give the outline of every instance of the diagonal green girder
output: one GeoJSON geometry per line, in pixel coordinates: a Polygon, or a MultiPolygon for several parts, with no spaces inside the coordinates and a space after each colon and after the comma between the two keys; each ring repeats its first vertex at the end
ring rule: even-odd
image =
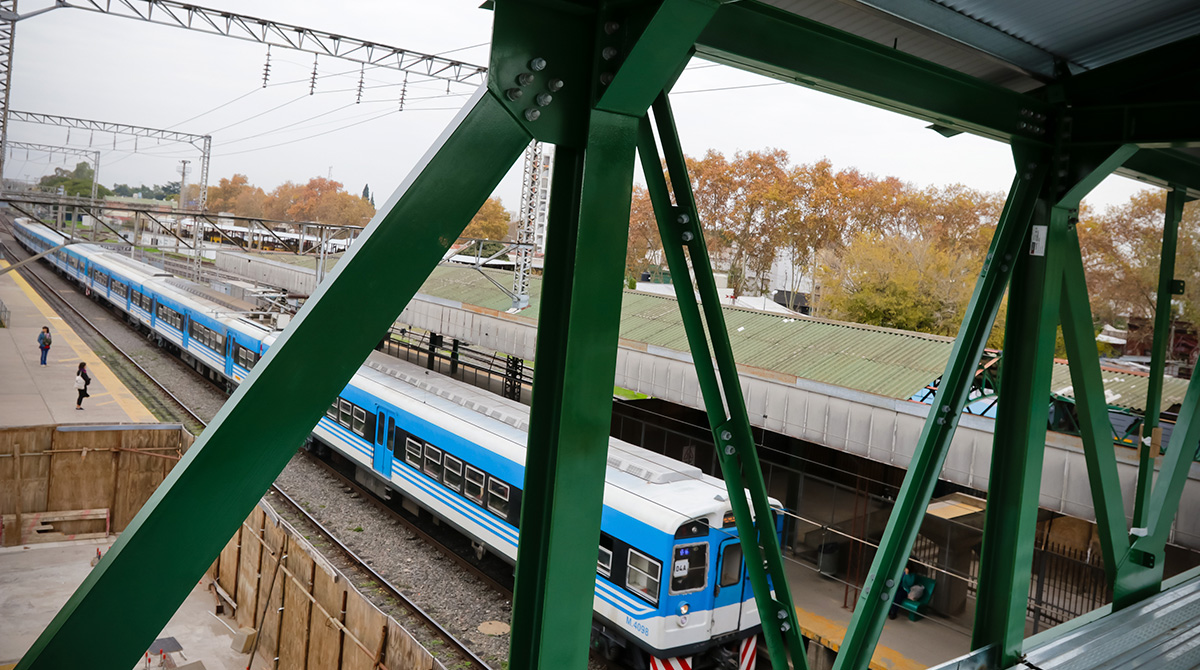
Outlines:
{"type": "Polygon", "coordinates": [[[1078,412],[1080,431],[1107,579],[1111,587],[1116,581],[1117,565],[1129,548],[1128,527],[1125,516],[1113,438],[1093,327],[1093,322],[1077,231],[1072,224],[1063,249],[1063,283],[1060,316],[1076,408],[1078,412]]]}
{"type": "Polygon", "coordinates": [[[608,446],[630,208],[637,120],[627,116],[592,110],[585,149],[558,147],[551,195],[542,314],[539,324],[513,609],[510,666],[514,668],[583,668],[587,666],[608,446]]]}
{"type": "Polygon", "coordinates": [[[485,89],[479,90],[384,206],[359,239],[227,403],[19,663],[20,670],[52,670],[75,667],[127,670],[132,667],[314,426],[333,398],[342,390],[368,354],[527,145],[530,137],[485,89]]]}
{"type": "Polygon", "coordinates": [[[1049,169],[1049,161],[1033,148],[1018,144],[1013,147],[1017,172],[949,360],[889,519],[834,666],[838,670],[864,670],[868,668],[901,574],[919,530],[977,370],[978,364],[1012,273],[1015,260],[1024,250],[1029,224],[1049,169]]]}
{"type": "Polygon", "coordinates": [[[664,92],[652,106],[675,196],[674,206],[663,174],[650,117],[642,118],[638,138],[638,149],[672,277],[680,311],[733,512],[772,665],[807,670],[807,660],[765,486],[727,330],[682,151],[667,96],[664,92]],[[697,306],[691,274],[694,270],[701,301],[697,306]],[[749,538],[758,538],[750,551],[749,538]],[[750,492],[751,503],[747,505],[746,490],[750,492]]]}

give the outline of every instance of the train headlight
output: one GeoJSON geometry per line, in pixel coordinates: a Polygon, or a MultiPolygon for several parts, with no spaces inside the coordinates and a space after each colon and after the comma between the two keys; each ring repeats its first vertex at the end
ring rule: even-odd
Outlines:
{"type": "Polygon", "coordinates": [[[688,621],[688,617],[685,615],[680,615],[677,620],[678,626],[681,627],[685,627],[688,621]]]}
{"type": "Polygon", "coordinates": [[[677,613],[682,616],[687,615],[690,610],[690,605],[686,602],[682,602],[678,607],[677,613]]]}

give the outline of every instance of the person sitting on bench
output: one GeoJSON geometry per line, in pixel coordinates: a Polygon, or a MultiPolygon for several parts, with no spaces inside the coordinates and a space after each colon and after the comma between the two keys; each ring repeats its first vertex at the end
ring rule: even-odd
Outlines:
{"type": "Polygon", "coordinates": [[[912,571],[910,566],[906,566],[903,574],[900,579],[899,586],[895,593],[889,613],[889,619],[895,619],[900,609],[900,603],[907,599],[919,599],[924,593],[924,587],[916,583],[916,576],[912,571]],[[915,598],[910,595],[914,588],[920,589],[915,598]]]}

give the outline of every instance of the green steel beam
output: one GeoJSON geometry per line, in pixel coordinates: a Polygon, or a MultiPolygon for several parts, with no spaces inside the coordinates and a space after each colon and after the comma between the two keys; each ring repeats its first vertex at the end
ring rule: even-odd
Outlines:
{"type": "Polygon", "coordinates": [[[1156,432],[1160,419],[1163,377],[1169,344],[1170,326],[1173,317],[1171,284],[1174,278],[1178,229],[1186,196],[1180,189],[1174,189],[1168,193],[1164,218],[1164,228],[1157,291],[1151,357],[1151,364],[1142,429],[1142,439],[1139,445],[1139,469],[1135,492],[1134,527],[1141,528],[1147,527],[1149,519],[1148,505],[1152,484],[1155,463],[1160,453],[1160,431],[1156,432]]]}
{"type": "MultiPolygon", "coordinates": [[[[1196,446],[1200,441],[1200,383],[1200,375],[1196,375],[1191,379],[1163,460],[1160,474],[1154,486],[1151,498],[1149,523],[1145,529],[1146,533],[1135,540],[1132,547],[1133,551],[1152,555],[1160,559],[1179,506],[1182,492],[1188,473],[1196,455],[1196,446]]],[[[1155,566],[1161,575],[1162,561],[1156,560],[1155,566]]]]}
{"type": "Polygon", "coordinates": [[[1128,159],[1124,167],[1117,172],[1123,175],[1141,179],[1159,186],[1176,190],[1186,189],[1189,198],[1200,198],[1200,160],[1190,155],[1177,150],[1167,149],[1150,149],[1140,151],[1128,159]]]}
{"type": "Polygon", "coordinates": [[[1013,147],[1017,173],[940,384],[865,583],[835,664],[835,670],[864,670],[868,668],[904,567],[908,560],[976,373],[980,358],[1017,260],[1026,248],[1030,222],[1049,169],[1049,160],[1033,148],[1016,143],[1013,147]]]}
{"type": "Polygon", "coordinates": [[[132,668],[325,411],[387,329],[527,145],[530,137],[482,87],[368,226],[359,239],[223,408],[19,663],[20,670],[54,670],[71,666],[123,670],[132,668]],[[396,262],[402,248],[405,261],[396,262]]]}
{"type": "Polygon", "coordinates": [[[1001,376],[1003,392],[997,408],[980,565],[977,607],[972,642],[973,649],[995,643],[1001,667],[1009,667],[1019,661],[1024,635],[1048,416],[1048,402],[1062,284],[1062,260],[1067,229],[1073,210],[1050,205],[1050,197],[1041,200],[1021,254],[1017,257],[1009,297],[1001,376]]]}
{"type": "Polygon", "coordinates": [[[599,40],[602,50],[601,57],[604,62],[602,77],[613,76],[596,106],[596,108],[639,117],[664,89],[663,82],[673,82],[686,64],[687,58],[698,36],[708,24],[724,0],[665,0],[656,10],[645,28],[630,49],[621,43],[629,21],[614,19],[606,24],[599,40]],[[610,69],[615,65],[619,66],[614,74],[610,69]]]}
{"type": "Polygon", "coordinates": [[[1090,105],[1073,107],[1070,112],[1072,127],[1071,143],[1075,145],[1132,143],[1147,148],[1165,148],[1189,146],[1200,146],[1200,101],[1171,101],[1160,103],[1090,105]]]}
{"type": "Polygon", "coordinates": [[[1095,340],[1092,315],[1076,227],[1072,219],[1062,254],[1064,264],[1060,316],[1068,360],[1088,475],[1108,585],[1115,585],[1118,565],[1129,548],[1128,531],[1117,466],[1113,437],[1095,340]]]}
{"type": "Polygon", "coordinates": [[[1079,105],[1148,102],[1162,102],[1168,100],[1189,99],[1195,101],[1199,89],[1180,86],[1180,82],[1194,81],[1200,72],[1200,62],[1195,57],[1200,51],[1200,35],[1180,40],[1065,79],[1062,83],[1066,96],[1074,103],[1079,105]]]}
{"type": "Polygon", "coordinates": [[[807,670],[807,659],[772,514],[731,347],[681,147],[667,97],[664,93],[654,105],[654,113],[675,198],[674,205],[663,174],[653,130],[648,116],[640,122],[638,150],[658,224],[688,340],[736,524],[772,665],[807,670]],[[701,299],[697,306],[691,274],[694,270],[701,299]],[[747,505],[746,490],[750,492],[751,504],[747,505]],[[758,538],[751,551],[750,538],[758,538]]]}
{"type": "Polygon", "coordinates": [[[593,110],[585,150],[559,147],[552,186],[542,314],[539,324],[534,383],[512,621],[510,668],[583,668],[587,666],[609,434],[632,185],[637,119],[593,110]]]}
{"type": "Polygon", "coordinates": [[[950,127],[1007,142],[1015,139],[1048,144],[1045,119],[1049,114],[1049,106],[1041,97],[1019,93],[802,17],[756,2],[740,2],[723,6],[696,44],[698,57],[833,94],[950,127]]]}

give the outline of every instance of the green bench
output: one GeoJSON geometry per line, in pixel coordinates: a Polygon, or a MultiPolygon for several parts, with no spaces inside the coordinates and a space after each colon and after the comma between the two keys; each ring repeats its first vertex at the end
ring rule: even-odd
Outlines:
{"type": "Polygon", "coordinates": [[[924,586],[925,590],[920,599],[912,600],[906,598],[901,601],[900,606],[908,611],[908,616],[911,621],[917,621],[920,617],[922,612],[928,605],[932,597],[936,584],[935,580],[929,577],[917,575],[915,583],[924,586]]]}

